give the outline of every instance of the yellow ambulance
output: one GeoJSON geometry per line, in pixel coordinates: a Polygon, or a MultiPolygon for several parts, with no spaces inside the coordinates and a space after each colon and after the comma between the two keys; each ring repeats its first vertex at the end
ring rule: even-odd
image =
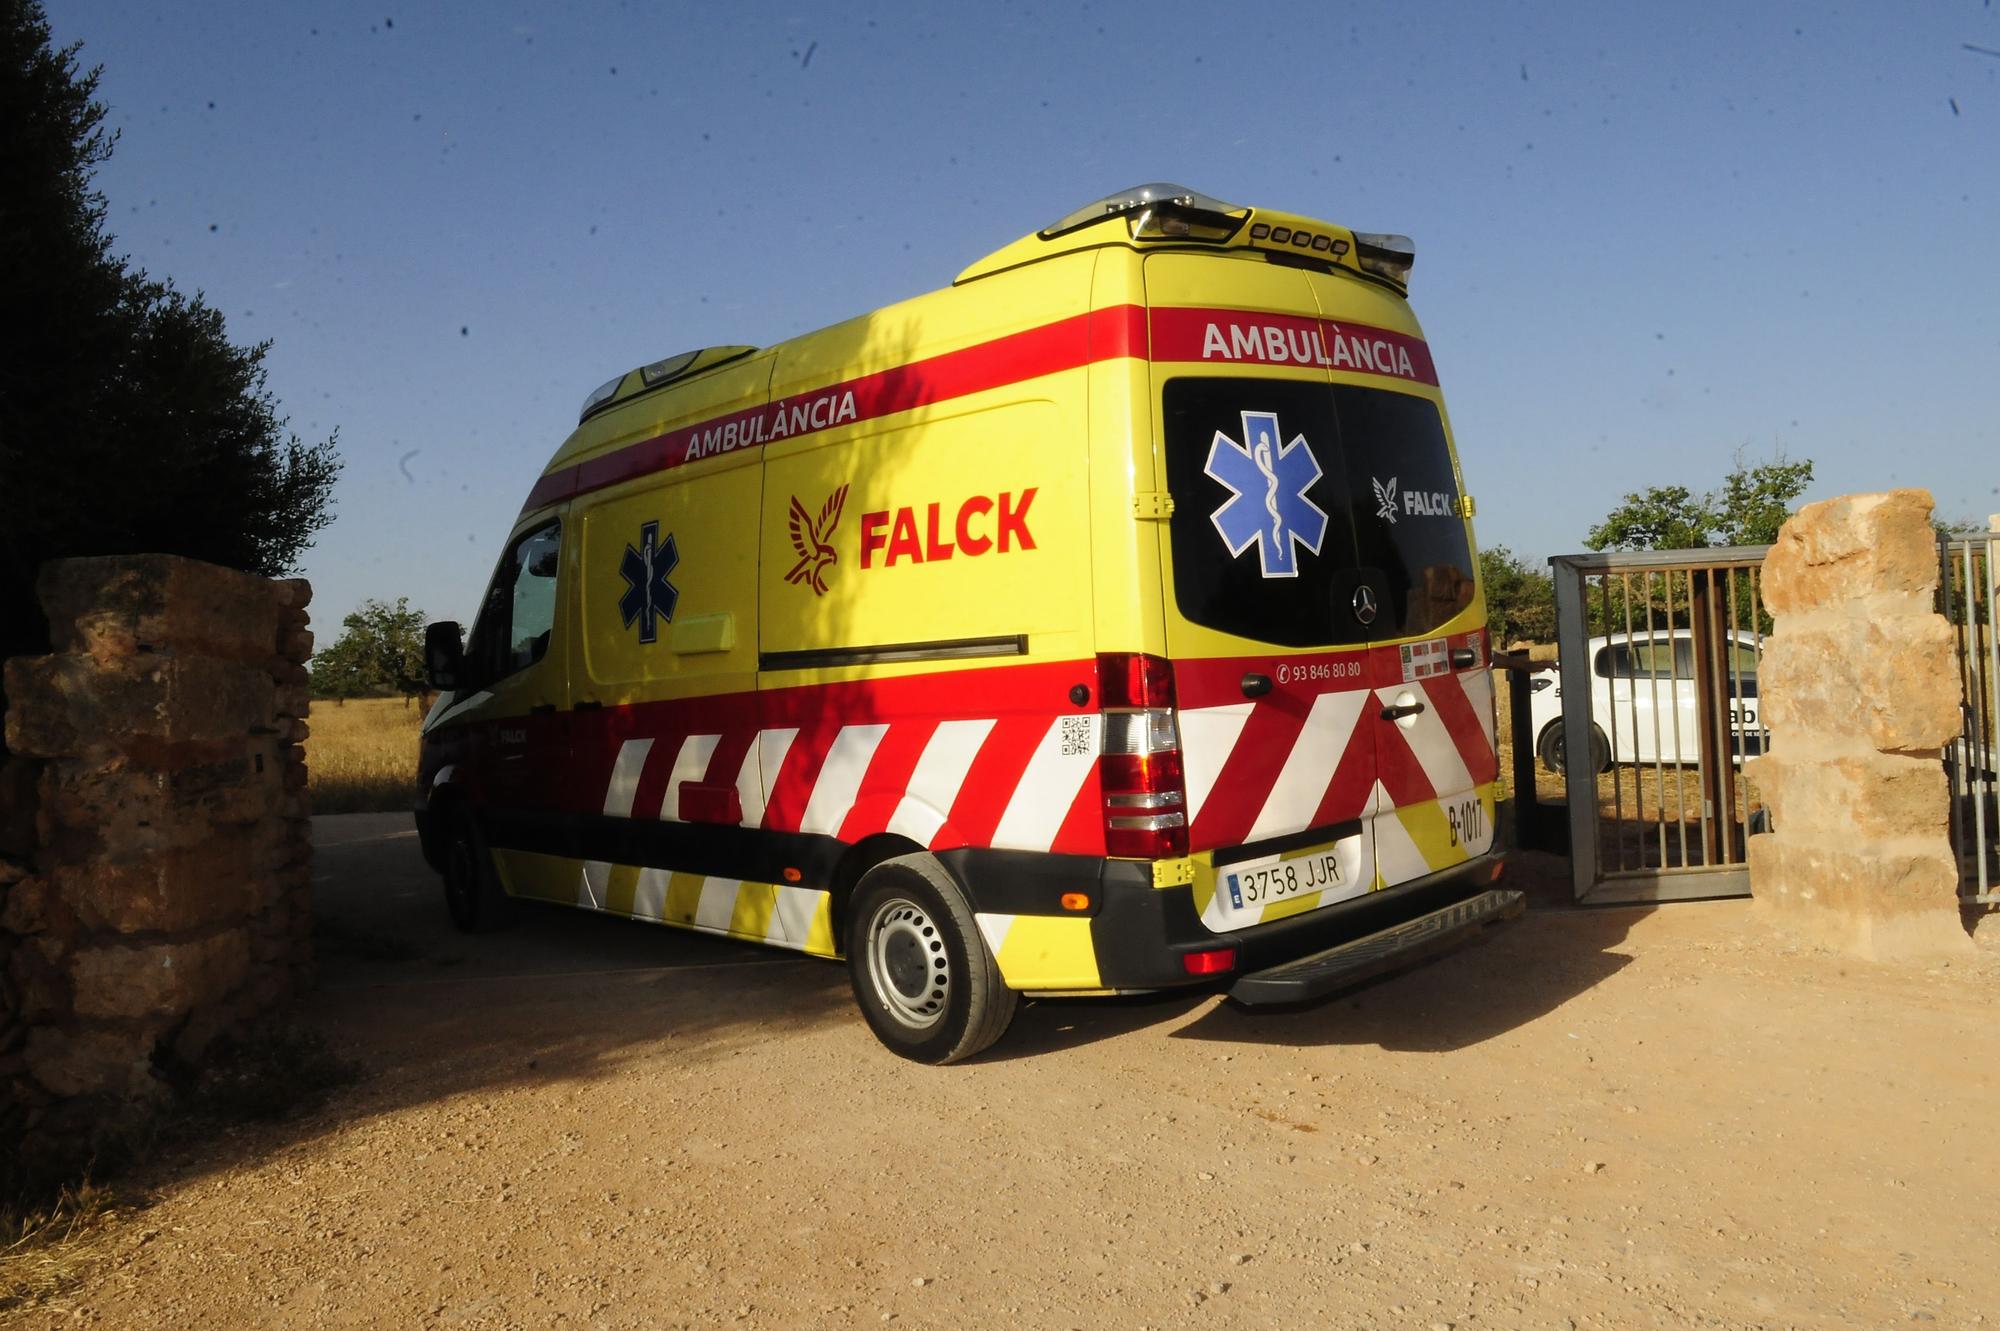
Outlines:
{"type": "Polygon", "coordinates": [[[846,960],[858,1005],[885,1046],[913,1060],[952,1063],[998,1039],[1023,995],[1094,994],[1212,985],[1249,1004],[1302,1002],[1437,949],[1520,910],[1521,894],[1496,887],[1494,698],[1470,516],[1430,353],[1405,298],[1410,242],[1154,184],[1098,200],[970,266],[947,288],[769,348],[715,346],[644,365],[601,386],[525,501],[470,633],[434,624],[426,642],[439,701],[423,726],[420,831],[460,928],[487,926],[513,897],[557,902],[846,960]]]}

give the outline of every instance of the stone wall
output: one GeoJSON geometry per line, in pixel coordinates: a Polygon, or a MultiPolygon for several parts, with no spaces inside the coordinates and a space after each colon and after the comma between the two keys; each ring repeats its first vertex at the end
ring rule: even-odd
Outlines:
{"type": "Polygon", "coordinates": [[[53,654],[5,662],[7,756],[0,758],[0,1143],[28,1158],[70,1155],[97,1130],[161,1095],[221,1038],[295,993],[309,979],[309,841],[302,742],[306,735],[309,585],[302,580],[273,581],[173,556],[134,556],[56,561],[42,569],[37,589],[50,625],[53,654]]]}
{"type": "Polygon", "coordinates": [[[1900,490],[1811,503],[1786,522],[1764,565],[1764,598],[1777,624],[1758,673],[1762,713],[1771,733],[1771,752],[1745,767],[1771,809],[1773,830],[1748,841],[1752,890],[1760,915],[1807,936],[1856,953],[1883,959],[1953,955],[1971,950],[1956,900],[1958,873],[1948,836],[1949,805],[1941,749],[1960,732],[1960,695],[1950,625],[1933,610],[1939,567],[1928,491],[1900,490]]]}

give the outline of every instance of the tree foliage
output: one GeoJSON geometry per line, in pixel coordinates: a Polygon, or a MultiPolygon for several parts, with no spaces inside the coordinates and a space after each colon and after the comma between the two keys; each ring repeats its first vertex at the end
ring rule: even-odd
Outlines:
{"type": "Polygon", "coordinates": [[[1529,566],[1503,545],[1480,551],[1480,569],[1489,620],[1489,641],[1498,649],[1518,641],[1554,642],[1556,633],[1553,581],[1547,572],[1529,566]]]}
{"type": "Polygon", "coordinates": [[[1812,481],[1813,463],[1808,459],[1792,461],[1781,455],[1768,462],[1748,466],[1740,456],[1720,488],[1697,494],[1682,485],[1657,486],[1625,495],[1623,501],[1585,535],[1585,545],[1592,550],[1655,550],[1772,544],[1794,503],[1812,481]]]}
{"type": "Polygon", "coordinates": [[[344,618],[342,637],[315,655],[310,666],[314,696],[336,699],[389,696],[417,697],[429,692],[424,675],[424,637],[426,618],[423,611],[409,608],[408,597],[399,597],[393,606],[372,598],[344,618]]]}
{"type": "Polygon", "coordinates": [[[218,311],[115,257],[105,225],[105,200],[92,186],[92,171],[109,157],[117,135],[104,129],[105,106],[95,98],[99,71],[79,69],[76,46],[53,50],[44,13],[36,0],[0,0],[0,256],[0,656],[46,650],[47,634],[32,594],[34,573],[43,561],[64,556],[152,552],[180,554],[268,575],[287,573],[327,521],[338,462],[333,439],[307,446],[288,433],[265,386],[265,344],[233,346],[218,311]]]}

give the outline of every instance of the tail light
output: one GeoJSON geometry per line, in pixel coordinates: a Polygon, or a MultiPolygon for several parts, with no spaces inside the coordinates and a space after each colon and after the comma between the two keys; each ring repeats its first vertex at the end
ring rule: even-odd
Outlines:
{"type": "Polygon", "coordinates": [[[1107,855],[1123,858],[1154,859],[1186,855],[1188,846],[1186,800],[1175,713],[1175,693],[1171,664],[1160,658],[1143,654],[1109,653],[1098,656],[1100,707],[1104,720],[1100,770],[1107,855]]]}

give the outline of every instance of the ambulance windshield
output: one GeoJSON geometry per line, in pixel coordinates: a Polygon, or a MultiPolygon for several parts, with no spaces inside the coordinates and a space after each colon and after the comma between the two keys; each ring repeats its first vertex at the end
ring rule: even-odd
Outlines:
{"type": "Polygon", "coordinates": [[[1439,411],[1427,398],[1388,390],[1277,379],[1196,377],[1171,380],[1163,390],[1163,411],[1168,483],[1175,505],[1170,522],[1175,600],[1183,619],[1221,632],[1285,646],[1337,645],[1429,634],[1471,604],[1475,579],[1460,494],[1439,411]]]}

